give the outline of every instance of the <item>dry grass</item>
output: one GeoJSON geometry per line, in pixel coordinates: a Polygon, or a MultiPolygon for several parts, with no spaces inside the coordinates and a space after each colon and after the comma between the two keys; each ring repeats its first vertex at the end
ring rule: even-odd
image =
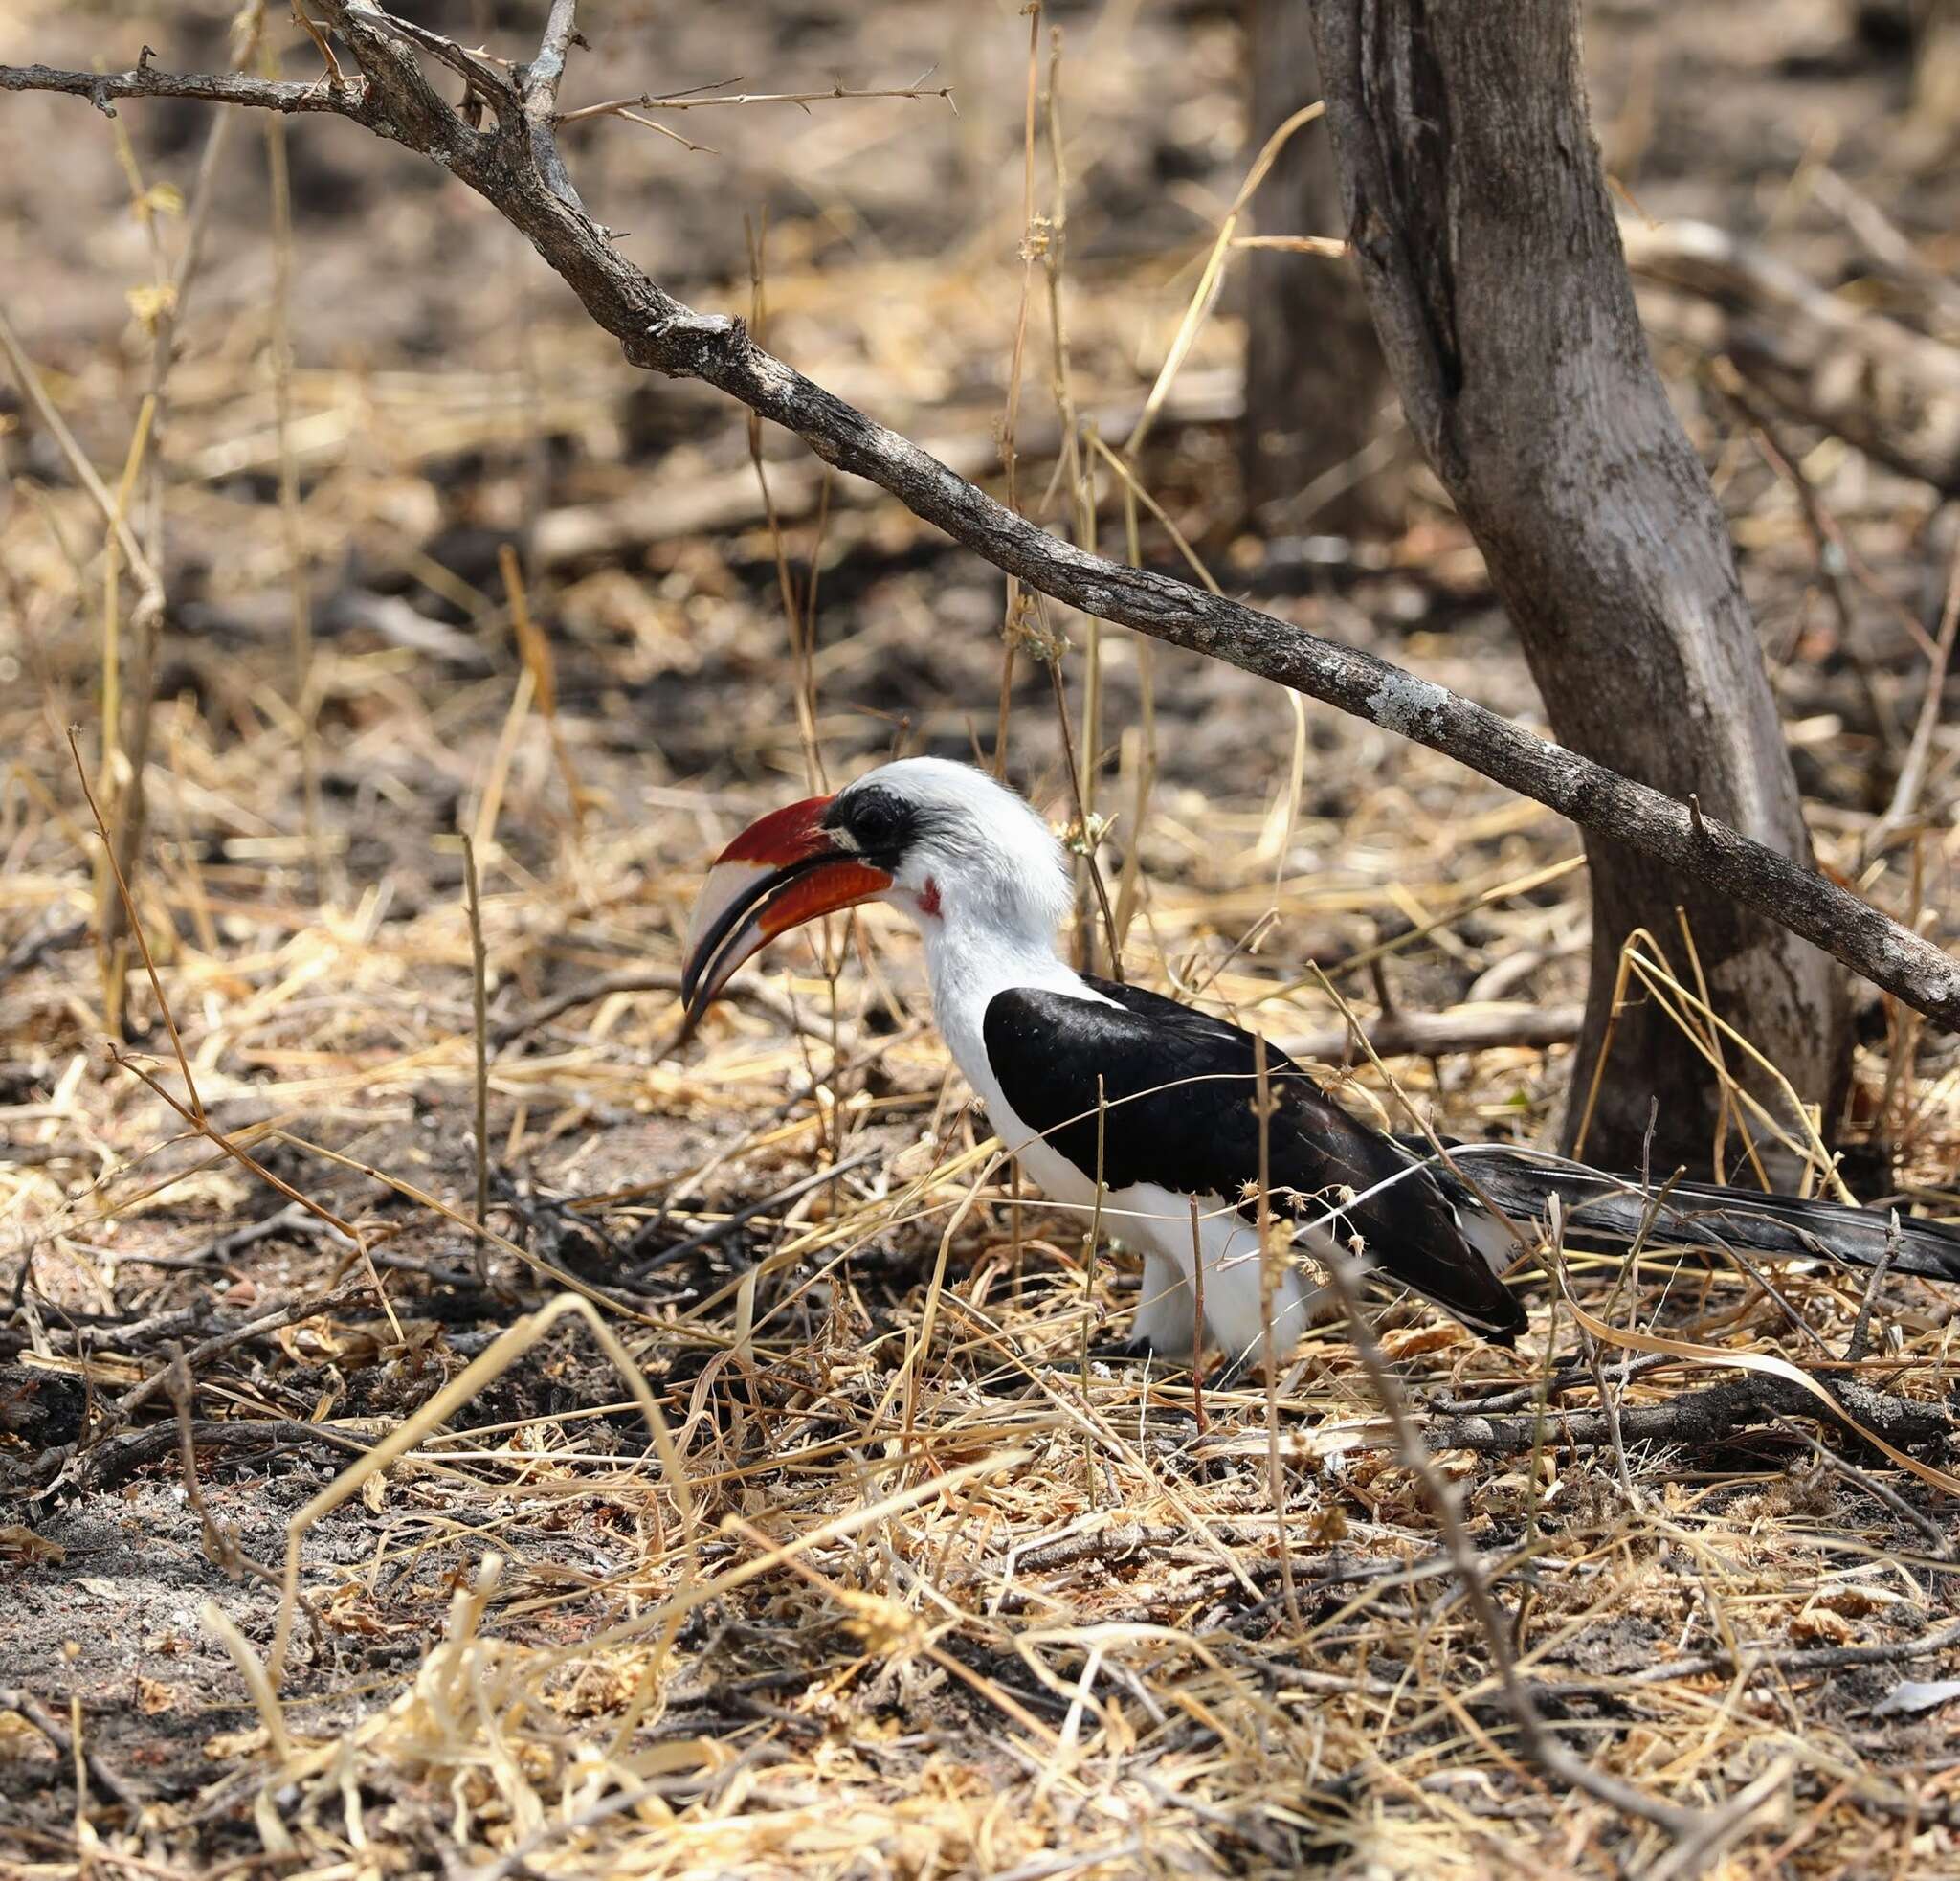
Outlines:
{"type": "MultiPolygon", "coordinates": [[[[1543,1403],[1553,1371],[1580,1356],[1534,1442],[1514,1455],[1443,1450],[1525,1680],[1564,1741],[1601,1770],[1682,1809],[1739,1798],[1720,1847],[1671,1856],[1664,1833],[1547,1782],[1525,1756],[1432,1508],[1352,1349],[1318,1332],[1277,1381],[1281,1470],[1260,1386],[1078,1361],[1134,1301],[1134,1266],[1105,1250],[1085,1268],[1085,1220],[1018,1196],[928,1024],[911,937],[880,909],[767,961],[679,1058],[678,934],[704,858],[747,816],[802,788],[810,741],[835,779],[893,747],[991,745],[1001,647],[998,588],[895,513],[828,495],[765,440],[779,519],[742,506],[749,443],[705,403],[653,420],[593,336],[523,306],[441,366],[301,352],[280,425],[270,323],[214,325],[169,373],[164,514],[171,613],[131,890],[208,1128],[160,1093],[189,1097],[140,958],[99,952],[114,873],[99,865],[67,725],[114,829],[130,776],[101,760],[104,528],[57,462],[2,437],[12,495],[0,509],[0,1549],[19,1619],[1,1683],[72,1734],[146,1806],[140,1827],[102,1790],[78,1797],[47,1730],[0,1710],[0,1847],[38,1871],[661,1874],[1944,1872],[1959,1865],[1949,1712],[1873,1707],[1901,1679],[1950,1676],[1951,1505],[1906,1471],[1792,1420],[1694,1450],[1574,1448],[1560,1410],[1672,1399],[1737,1356],[1844,1353],[1863,1294],[1859,1277],[1786,1274],[1778,1291],[1720,1262],[1570,1257],[1586,1322],[1689,1350],[1637,1357],[1573,1318],[1541,1283],[1514,1355],[1408,1302],[1391,1306],[1381,1341],[1420,1421],[1543,1403]],[[646,517],[714,486],[723,522],[553,561],[551,517],[646,517]],[[479,1241],[473,924],[463,891],[465,834],[480,878],[490,1231],[479,1241]],[[192,1365],[178,1422],[196,1463],[187,1483],[164,1383],[172,1343],[192,1365]],[[291,543],[303,554],[311,621],[296,693],[291,543]],[[499,1338],[568,1291],[597,1315],[499,1338]],[[291,1535],[300,1589],[288,1651],[276,1568],[291,1535]],[[535,554],[527,596],[495,544],[535,554]]],[[[1348,1000],[1524,1012],[1577,996],[1588,930],[1571,831],[1435,757],[1160,654],[1152,692],[1133,643],[1102,635],[1063,663],[1072,701],[1091,689],[1102,726],[1092,807],[1114,820],[1100,855],[1131,975],[1257,1019],[1279,1041],[1325,1034],[1348,1000]]],[[[822,223],[770,233],[767,291],[775,343],[838,386],[983,440],[1002,412],[1023,268],[1017,23],[991,121],[1002,158],[991,218],[949,258],[815,257],[822,223]]],[[[1746,546],[1825,860],[1850,873],[1882,804],[1870,689],[1909,732],[1920,658],[1873,595],[1851,595],[1862,677],[1813,614],[1811,541],[1797,501],[1711,402],[1701,438],[1746,546]]],[[[1521,714],[1537,709],[1471,553],[1424,508],[1408,537],[1292,606],[1521,714]]],[[[1066,291],[1071,389],[1130,420],[1179,330],[1235,176],[1192,216],[1189,241],[1102,259],[1073,218],[1066,291]]],[[[1572,1072],[1558,1046],[1328,1067],[1344,1097],[1406,1129],[1409,1109],[1461,1136],[1543,1137],[1572,1072]]],[[[1852,1167],[1860,1197],[1896,1190],[1954,1208],[1960,1068],[1895,1013],[1860,1050],[1850,1139],[1885,1141],[1898,1164],[1852,1167]]],[[[1143,552],[1192,548],[1225,581],[1258,577],[1253,547],[1233,541],[1226,434],[1167,409],[1137,470],[1143,552]]],[[[1875,578],[1918,609],[1940,570],[1921,494],[1815,443],[1805,467],[1875,578]]],[[[1951,938],[1960,764],[1938,732],[1920,818],[1860,881],[1951,938]]],[[[147,357],[26,333],[98,464],[125,461],[147,357]]],[[[1917,1281],[1888,1280],[1861,1372],[1912,1400],[1950,1397],[1951,1302],[1917,1281]]],[[[1023,502],[1064,515],[1099,459],[1057,466],[1045,296],[1031,295],[1019,416],[1023,502]]],[[[1028,659],[1011,695],[1018,775],[1065,821],[1076,816],[1048,680],[1028,659]]],[[[1103,41],[1102,63],[1063,80],[1090,200],[1125,83],[1148,88],[1103,41]]],[[[1631,971],[1734,1064],[1664,935],[1631,971]]],[[[777,124],[819,174],[863,118],[777,124]]],[[[1199,326],[1179,385],[1230,369],[1235,334],[1199,326]]],[[[1125,526],[1121,480],[1101,483],[1105,531],[1125,526]]],[[[1215,47],[1191,52],[1192,83],[1218,83],[1215,47]]]]}

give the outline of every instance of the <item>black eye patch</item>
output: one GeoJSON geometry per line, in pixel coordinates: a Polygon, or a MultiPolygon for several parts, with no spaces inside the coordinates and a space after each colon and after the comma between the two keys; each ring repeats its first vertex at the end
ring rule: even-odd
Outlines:
{"type": "Polygon", "coordinates": [[[867,859],[895,859],[903,853],[918,833],[920,818],[916,807],[890,791],[873,787],[844,794],[825,819],[828,825],[845,832],[867,859]]]}

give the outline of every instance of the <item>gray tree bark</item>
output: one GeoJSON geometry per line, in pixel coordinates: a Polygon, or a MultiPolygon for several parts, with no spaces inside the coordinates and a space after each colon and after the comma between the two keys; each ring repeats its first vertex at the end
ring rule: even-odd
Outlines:
{"type": "MultiPolygon", "coordinates": [[[[1242,467],[1248,506],[1268,534],[1311,529],[1352,533],[1392,526],[1400,504],[1392,479],[1377,472],[1346,479],[1340,474],[1370,446],[1390,387],[1360,280],[1351,263],[1310,254],[1256,248],[1247,253],[1244,276],[1247,327],[1242,467]],[[1317,485],[1329,493],[1308,515],[1300,500],[1317,485]]],[[[1322,96],[1310,15],[1302,0],[1246,0],[1250,104],[1248,161],[1297,110],[1322,96]]],[[[1252,201],[1254,225],[1261,236],[1337,235],[1342,226],[1339,184],[1325,124],[1314,123],[1292,135],[1252,201]]]]}
{"type": "MultiPolygon", "coordinates": [[[[1812,854],[1793,776],[1726,526],[1700,462],[1668,403],[1642,335],[1586,105],[1576,0],[1509,0],[1501,8],[1437,0],[1313,0],[1313,17],[1348,229],[1387,359],[1415,437],[1481,549],[1562,744],[1723,817],[1800,864],[1812,854]]],[[[1715,1007],[1780,1067],[1803,1100],[1834,1104],[1848,1058],[1842,980],[1815,947],[1590,830],[1594,929],[1588,1002],[1566,1132],[1572,1131],[1609,1029],[1619,952],[1632,929],[1646,927],[1684,970],[1676,906],[1684,907],[1715,1007]]],[[[1638,1155],[1652,1100],[1659,1099],[1656,1167],[1709,1162],[1719,1088],[1701,1051],[1650,1002],[1622,1012],[1586,1153],[1609,1161],[1638,1155]]]]}

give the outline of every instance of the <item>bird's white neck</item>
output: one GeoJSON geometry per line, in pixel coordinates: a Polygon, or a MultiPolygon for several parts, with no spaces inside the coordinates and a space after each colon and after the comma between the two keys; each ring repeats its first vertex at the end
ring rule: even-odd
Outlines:
{"type": "Polygon", "coordinates": [[[988,918],[972,910],[948,905],[941,914],[928,914],[910,907],[923,934],[937,1026],[969,1085],[991,1105],[999,1097],[985,1051],[984,1023],[988,1005],[996,995],[1013,988],[1037,988],[1093,998],[1100,997],[1059,955],[1053,932],[1038,932],[1023,924],[988,918]]]}

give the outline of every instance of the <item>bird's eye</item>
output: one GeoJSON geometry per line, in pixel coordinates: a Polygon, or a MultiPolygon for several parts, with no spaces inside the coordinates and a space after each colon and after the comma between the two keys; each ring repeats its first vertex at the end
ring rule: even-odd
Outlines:
{"type": "Polygon", "coordinates": [[[840,801],[840,819],[850,838],[864,854],[893,861],[907,847],[917,831],[915,807],[887,790],[870,789],[840,801]]]}
{"type": "Polygon", "coordinates": [[[852,831],[868,850],[878,850],[888,846],[897,837],[902,820],[898,808],[888,798],[874,795],[867,797],[857,809],[851,819],[852,831]]]}

